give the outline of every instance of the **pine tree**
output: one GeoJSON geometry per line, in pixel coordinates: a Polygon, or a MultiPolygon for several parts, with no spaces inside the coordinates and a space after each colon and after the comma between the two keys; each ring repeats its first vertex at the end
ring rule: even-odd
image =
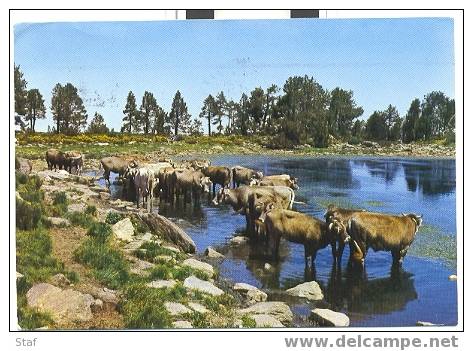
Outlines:
{"type": "Polygon", "coordinates": [[[56,123],[56,133],[75,134],[79,133],[87,124],[87,114],[82,100],[78,94],[77,88],[70,83],[63,86],[59,83],[52,89],[51,110],[53,115],[53,119],[56,123]]]}
{"type": "Polygon", "coordinates": [[[44,100],[41,94],[38,89],[30,89],[27,94],[26,105],[26,109],[27,111],[25,119],[30,122],[30,129],[33,133],[35,130],[35,124],[37,119],[46,119],[46,109],[44,104],[44,100]]]}
{"type": "Polygon", "coordinates": [[[207,119],[208,125],[208,134],[210,137],[211,133],[211,122],[214,117],[215,117],[217,108],[216,103],[216,102],[213,96],[209,94],[207,98],[205,99],[203,103],[204,103],[200,113],[199,116],[204,119],[205,118],[207,119]]]}
{"type": "Polygon", "coordinates": [[[14,89],[15,111],[15,124],[24,125],[22,119],[27,112],[26,102],[27,100],[27,81],[23,78],[23,74],[20,69],[20,66],[14,65],[14,89]]]}
{"type": "Polygon", "coordinates": [[[168,122],[174,134],[174,136],[178,136],[180,132],[184,134],[188,134],[191,123],[191,116],[188,112],[187,106],[179,90],[178,90],[175,95],[173,99],[171,110],[168,116],[168,122]]]}
{"type": "Polygon", "coordinates": [[[151,125],[154,120],[154,114],[157,106],[157,102],[152,93],[145,91],[140,108],[140,116],[141,116],[140,120],[144,133],[144,134],[148,134],[151,130],[151,125]]]}
{"type": "Polygon", "coordinates": [[[90,122],[87,132],[93,134],[105,134],[109,133],[109,130],[105,123],[103,116],[97,112],[96,111],[93,118],[90,122]]]}
{"type": "Polygon", "coordinates": [[[135,96],[131,90],[127,97],[127,102],[124,110],[123,111],[124,116],[123,119],[123,123],[121,129],[122,132],[126,132],[131,134],[134,128],[135,130],[138,124],[137,121],[138,114],[135,96]]]}

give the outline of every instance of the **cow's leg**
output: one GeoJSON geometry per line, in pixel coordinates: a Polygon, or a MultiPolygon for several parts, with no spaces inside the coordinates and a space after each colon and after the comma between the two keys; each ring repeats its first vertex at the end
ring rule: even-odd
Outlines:
{"type": "Polygon", "coordinates": [[[273,256],[274,260],[278,260],[279,256],[279,249],[280,239],[281,239],[280,235],[276,235],[274,239],[274,241],[273,256]]]}
{"type": "Polygon", "coordinates": [[[335,240],[330,243],[332,252],[333,262],[337,262],[338,253],[337,250],[337,241],[335,240]]]}
{"type": "Polygon", "coordinates": [[[106,184],[108,184],[108,188],[110,185],[110,178],[109,180],[110,174],[110,170],[104,170],[104,174],[103,176],[105,180],[106,184]]]}
{"type": "Polygon", "coordinates": [[[212,183],[213,189],[213,197],[215,197],[216,187],[216,183],[214,182],[212,183]]]}
{"type": "Polygon", "coordinates": [[[395,249],[391,251],[392,255],[392,260],[393,258],[392,265],[394,267],[398,267],[402,264],[402,260],[401,253],[399,249],[395,249]]]}

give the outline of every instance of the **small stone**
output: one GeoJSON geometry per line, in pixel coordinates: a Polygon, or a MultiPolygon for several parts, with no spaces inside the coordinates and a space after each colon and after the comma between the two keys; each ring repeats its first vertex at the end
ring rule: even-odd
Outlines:
{"type": "Polygon", "coordinates": [[[84,212],[85,208],[86,210],[86,205],[82,203],[73,203],[68,205],[68,212],[84,212]]]}
{"type": "Polygon", "coordinates": [[[173,327],[176,328],[180,329],[193,328],[192,324],[188,321],[184,321],[180,320],[182,321],[176,321],[172,323],[173,327]]]}
{"type": "Polygon", "coordinates": [[[254,290],[249,290],[246,294],[246,296],[249,302],[251,303],[262,302],[266,301],[268,296],[267,295],[266,293],[258,289],[254,290]]]}
{"type": "Polygon", "coordinates": [[[310,318],[315,320],[319,323],[324,326],[347,327],[349,326],[349,317],[342,313],[333,311],[329,309],[314,308],[311,312],[310,318]]]}
{"type": "Polygon", "coordinates": [[[269,271],[273,269],[272,265],[268,263],[265,263],[264,266],[264,270],[269,271]]]}
{"type": "Polygon", "coordinates": [[[47,283],[39,283],[31,287],[26,294],[27,302],[29,307],[37,308],[41,312],[49,313],[56,322],[60,323],[77,322],[75,321],[83,322],[91,320],[93,317],[92,312],[90,307],[94,301],[94,299],[91,295],[82,293],[71,289],[62,290],[62,289],[47,283]]]}
{"type": "Polygon", "coordinates": [[[298,285],[292,288],[286,290],[287,293],[292,296],[301,297],[305,298],[309,300],[323,300],[324,296],[320,287],[318,283],[314,281],[309,281],[311,282],[306,282],[298,285]]]}
{"type": "Polygon", "coordinates": [[[190,276],[184,280],[184,287],[191,290],[195,290],[212,295],[213,296],[220,296],[220,295],[224,294],[224,292],[213,284],[209,282],[200,279],[194,276],[190,276]]]}
{"type": "Polygon", "coordinates": [[[70,222],[69,220],[65,218],[55,217],[47,217],[47,221],[53,226],[60,227],[70,226],[70,222]]]}
{"type": "Polygon", "coordinates": [[[67,277],[65,277],[65,275],[61,273],[58,273],[50,278],[50,282],[54,285],[63,288],[69,286],[71,283],[67,277]]]}
{"type": "Polygon", "coordinates": [[[250,290],[257,290],[258,288],[252,285],[245,283],[236,283],[233,288],[235,291],[242,292],[246,293],[247,292],[250,290]]]}
{"type": "Polygon", "coordinates": [[[22,279],[24,276],[24,275],[18,272],[16,272],[16,279],[17,281],[22,279]]]}
{"type": "Polygon", "coordinates": [[[451,274],[453,275],[451,275],[447,278],[451,281],[456,281],[457,279],[457,275],[451,274]]]}
{"type": "Polygon", "coordinates": [[[226,257],[222,254],[216,251],[216,250],[209,246],[205,251],[204,254],[209,257],[212,258],[224,258],[226,257]]]}
{"type": "Polygon", "coordinates": [[[112,227],[112,231],[115,236],[119,239],[126,242],[131,242],[133,241],[134,229],[132,222],[131,222],[130,218],[127,217],[113,225],[112,227]]]}
{"type": "Polygon", "coordinates": [[[177,282],[174,280],[156,280],[146,284],[147,287],[160,289],[163,288],[173,288],[176,284],[177,282]]]}
{"type": "Polygon", "coordinates": [[[232,238],[231,237],[230,242],[231,244],[238,245],[246,243],[249,241],[249,238],[244,236],[236,236],[232,238]]]}
{"type": "Polygon", "coordinates": [[[100,192],[99,191],[99,196],[101,200],[109,200],[111,197],[110,193],[106,192],[102,192],[104,191],[100,192]]]}
{"type": "Polygon", "coordinates": [[[272,301],[268,302],[259,302],[247,308],[238,310],[237,311],[238,314],[265,314],[270,315],[274,317],[278,320],[282,322],[288,322],[288,323],[292,322],[293,314],[288,305],[282,302],[278,301],[272,301]]]}
{"type": "Polygon", "coordinates": [[[164,305],[166,309],[171,316],[176,316],[188,313],[191,313],[192,311],[184,305],[179,303],[173,302],[165,302],[164,305]]]}
{"type": "Polygon", "coordinates": [[[199,313],[206,314],[204,313],[209,313],[209,310],[204,306],[198,303],[194,302],[189,302],[188,304],[191,309],[199,313]]]}
{"type": "Polygon", "coordinates": [[[214,271],[213,266],[207,263],[203,262],[200,261],[193,258],[189,258],[189,259],[184,260],[182,264],[183,266],[187,266],[193,269],[198,270],[204,273],[209,277],[213,277],[214,271]]]}
{"type": "Polygon", "coordinates": [[[265,328],[269,327],[278,328],[285,327],[278,319],[270,315],[264,314],[256,314],[251,316],[252,319],[254,319],[256,323],[256,327],[261,328],[265,328]]]}

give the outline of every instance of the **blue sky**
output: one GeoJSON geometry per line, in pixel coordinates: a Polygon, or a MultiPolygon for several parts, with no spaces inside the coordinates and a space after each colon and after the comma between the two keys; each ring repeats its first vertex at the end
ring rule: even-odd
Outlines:
{"type": "Polygon", "coordinates": [[[195,21],[51,23],[19,24],[14,27],[14,62],[20,65],[30,88],[39,88],[48,107],[47,119],[37,123],[37,130],[44,130],[53,123],[50,109],[51,91],[55,84],[70,82],[80,89],[90,120],[96,110],[103,115],[108,126],[119,130],[128,91],[134,91],[139,106],[145,90],[152,91],[160,106],[169,111],[176,89],[181,91],[193,117],[198,117],[204,98],[210,93],[215,95],[222,89],[226,96],[238,101],[242,92],[248,93],[257,86],[265,88],[274,83],[281,87],[289,76],[306,74],[314,77],[326,90],[340,87],[353,90],[356,102],[364,108],[365,120],[374,110],[385,109],[390,102],[404,115],[413,99],[434,90],[440,90],[454,98],[454,64],[453,19],[410,18],[406,19],[295,20],[195,21]]]}

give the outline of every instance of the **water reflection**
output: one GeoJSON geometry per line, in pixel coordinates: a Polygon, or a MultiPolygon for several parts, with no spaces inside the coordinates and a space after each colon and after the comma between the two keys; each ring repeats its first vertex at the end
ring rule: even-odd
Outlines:
{"type": "Polygon", "coordinates": [[[455,160],[432,160],[427,163],[418,163],[406,162],[402,163],[406,182],[408,190],[413,192],[420,191],[425,195],[433,195],[446,194],[454,192],[456,187],[455,176],[455,160]]]}
{"type": "Polygon", "coordinates": [[[355,160],[354,164],[359,166],[363,166],[367,167],[371,176],[383,178],[385,182],[389,184],[393,182],[396,177],[398,172],[400,168],[400,164],[397,162],[389,162],[385,160],[372,160],[364,159],[362,160],[355,160]]]}
{"type": "Polygon", "coordinates": [[[326,299],[333,307],[339,310],[346,310],[353,313],[374,314],[384,314],[403,309],[410,301],[417,299],[417,295],[412,274],[403,270],[393,269],[389,277],[369,279],[366,271],[352,269],[348,266],[344,272],[333,267],[326,288],[326,299]]]}

